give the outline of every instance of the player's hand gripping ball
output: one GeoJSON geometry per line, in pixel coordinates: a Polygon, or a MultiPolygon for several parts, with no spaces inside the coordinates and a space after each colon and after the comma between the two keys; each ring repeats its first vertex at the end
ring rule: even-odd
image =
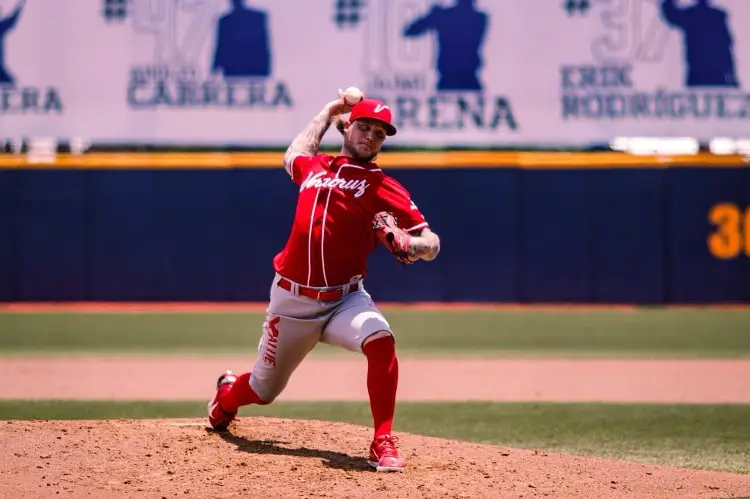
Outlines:
{"type": "Polygon", "coordinates": [[[378,238],[399,262],[403,264],[410,264],[412,261],[409,256],[409,249],[411,236],[397,226],[397,220],[391,213],[383,211],[376,214],[373,218],[373,222],[372,226],[378,238]]]}
{"type": "Polygon", "coordinates": [[[349,87],[344,90],[338,88],[339,101],[333,107],[333,123],[341,135],[345,137],[345,128],[346,120],[339,115],[351,112],[353,106],[360,102],[364,99],[364,93],[356,87],[349,87]]]}

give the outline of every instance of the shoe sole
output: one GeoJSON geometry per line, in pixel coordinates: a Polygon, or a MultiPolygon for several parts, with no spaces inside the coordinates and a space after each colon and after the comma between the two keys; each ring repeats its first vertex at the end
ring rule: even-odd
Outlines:
{"type": "Polygon", "coordinates": [[[392,467],[380,466],[378,462],[370,461],[368,461],[368,465],[369,465],[374,468],[377,472],[402,472],[404,471],[404,467],[392,467]]]}

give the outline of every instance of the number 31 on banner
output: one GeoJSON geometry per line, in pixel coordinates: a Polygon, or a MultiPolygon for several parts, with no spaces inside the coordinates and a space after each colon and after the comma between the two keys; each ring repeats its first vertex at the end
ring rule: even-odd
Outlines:
{"type": "Polygon", "coordinates": [[[742,210],[736,205],[729,203],[721,203],[713,206],[709,212],[708,219],[716,228],[715,232],[711,233],[708,238],[708,247],[713,256],[720,259],[731,259],[743,254],[750,258],[750,207],[742,210]]]}

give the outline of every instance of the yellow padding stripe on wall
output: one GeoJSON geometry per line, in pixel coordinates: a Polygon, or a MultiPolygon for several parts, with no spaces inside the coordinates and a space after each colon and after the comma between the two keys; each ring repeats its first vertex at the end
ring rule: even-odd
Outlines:
{"type": "MultiPolygon", "coordinates": [[[[750,159],[735,155],[718,156],[708,153],[674,156],[638,156],[615,152],[569,153],[549,152],[449,151],[445,152],[386,152],[381,154],[377,161],[381,166],[393,168],[423,168],[434,169],[467,167],[480,168],[568,169],[627,168],[667,168],[673,166],[719,167],[750,167],[750,159]]],[[[281,167],[283,163],[283,152],[209,152],[205,153],[88,153],[80,155],[60,154],[53,158],[30,159],[27,155],[0,154],[0,169],[29,169],[48,168],[71,169],[213,169],[236,168],[266,168],[281,167]]]]}

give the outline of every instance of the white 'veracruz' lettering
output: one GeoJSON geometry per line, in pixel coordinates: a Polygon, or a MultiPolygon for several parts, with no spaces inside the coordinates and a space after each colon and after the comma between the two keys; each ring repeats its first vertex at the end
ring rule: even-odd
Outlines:
{"type": "Polygon", "coordinates": [[[315,188],[332,189],[336,188],[344,190],[355,191],[354,196],[356,198],[362,196],[369,185],[366,180],[354,180],[337,177],[332,177],[322,178],[327,172],[320,172],[315,174],[310,173],[305,181],[300,185],[300,192],[308,188],[315,188]]]}

